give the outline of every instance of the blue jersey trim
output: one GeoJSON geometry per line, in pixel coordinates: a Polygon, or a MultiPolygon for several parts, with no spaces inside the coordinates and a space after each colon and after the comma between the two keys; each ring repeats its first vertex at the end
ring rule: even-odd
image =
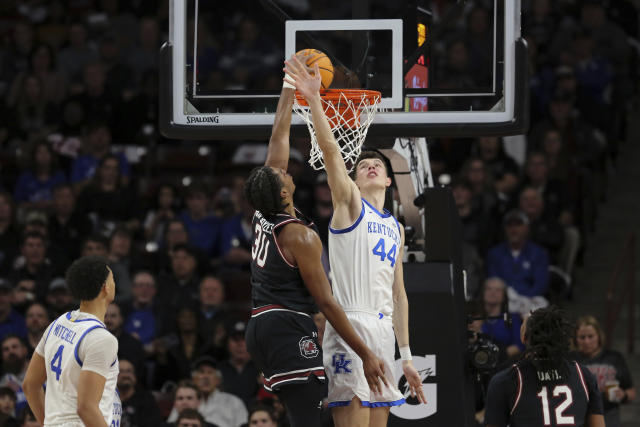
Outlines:
{"type": "Polygon", "coordinates": [[[83,364],[83,363],[80,359],[78,353],[78,348],[84,337],[91,331],[98,328],[103,328],[104,330],[104,327],[100,325],[94,325],[87,329],[81,336],[74,348],[74,355],[77,362],[82,368],[83,364]]]}
{"type": "Polygon", "coordinates": [[[392,216],[390,212],[385,209],[383,209],[383,213],[381,213],[373,206],[369,203],[366,199],[362,198],[363,202],[367,204],[370,208],[382,218],[387,218],[391,216],[392,216]]]}
{"type": "MultiPolygon", "coordinates": [[[[362,401],[361,404],[364,407],[372,408],[381,407],[388,407],[401,405],[405,403],[405,398],[403,398],[398,400],[389,402],[376,402],[362,401]]],[[[342,407],[350,405],[351,401],[337,401],[333,402],[329,402],[328,406],[329,408],[334,407],[342,407]]]]}
{"type": "Polygon", "coordinates": [[[55,324],[59,318],[58,318],[50,325],[49,330],[47,333],[47,335],[44,342],[46,344],[47,341],[51,331],[53,328],[55,324]]]}
{"type": "MultiPolygon", "coordinates": [[[[362,208],[359,216],[357,220],[350,226],[346,228],[342,229],[335,229],[329,226],[329,231],[334,234],[343,234],[353,230],[355,228],[356,228],[361,221],[364,216],[365,211],[364,204],[362,204],[362,208]]],[[[366,202],[363,198],[362,200],[366,202]]]]}
{"type": "Polygon", "coordinates": [[[66,318],[70,321],[75,323],[76,322],[84,322],[91,321],[98,322],[101,326],[106,328],[106,325],[105,327],[104,323],[97,319],[92,318],[82,319],[71,319],[71,312],[69,312],[66,314],[66,318]]]}

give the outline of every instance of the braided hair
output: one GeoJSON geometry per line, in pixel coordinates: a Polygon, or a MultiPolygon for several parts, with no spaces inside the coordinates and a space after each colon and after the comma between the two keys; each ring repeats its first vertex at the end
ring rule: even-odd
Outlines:
{"type": "Polygon", "coordinates": [[[561,374],[567,374],[567,362],[570,361],[570,345],[573,329],[571,323],[562,310],[554,306],[539,309],[533,312],[526,322],[525,341],[527,341],[527,349],[525,352],[525,360],[531,362],[535,368],[541,371],[556,369],[561,374]]]}
{"type": "Polygon", "coordinates": [[[261,212],[263,215],[268,216],[283,212],[287,205],[284,203],[280,194],[283,184],[279,176],[268,166],[263,166],[253,169],[245,183],[244,190],[244,194],[247,200],[253,208],[261,212]]]}

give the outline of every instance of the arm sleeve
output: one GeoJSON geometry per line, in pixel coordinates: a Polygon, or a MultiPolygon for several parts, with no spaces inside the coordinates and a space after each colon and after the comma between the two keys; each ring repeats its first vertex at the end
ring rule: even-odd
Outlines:
{"type": "Polygon", "coordinates": [[[489,425],[499,427],[505,427],[509,424],[510,408],[507,383],[508,377],[507,372],[502,372],[491,378],[488,388],[485,409],[485,416],[484,425],[489,425]]]}
{"type": "Polygon", "coordinates": [[[97,328],[87,334],[79,345],[78,352],[78,356],[83,363],[82,370],[89,370],[107,378],[111,367],[116,361],[118,349],[118,343],[116,338],[104,328],[97,328]]]}
{"type": "Polygon", "coordinates": [[[628,389],[633,387],[633,380],[623,355],[618,352],[617,357],[616,366],[617,374],[616,376],[620,383],[620,387],[623,389],[628,389]]]}
{"type": "Polygon", "coordinates": [[[581,369],[586,383],[588,392],[589,394],[589,398],[587,410],[587,414],[592,414],[596,415],[600,414],[604,414],[602,397],[602,393],[598,390],[597,381],[595,377],[592,372],[581,364],[581,369]]]}

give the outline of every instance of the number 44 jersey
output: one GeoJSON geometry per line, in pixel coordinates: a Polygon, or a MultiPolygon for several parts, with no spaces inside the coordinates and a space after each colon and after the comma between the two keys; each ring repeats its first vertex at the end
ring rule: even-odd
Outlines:
{"type": "Polygon", "coordinates": [[[601,394],[598,390],[596,380],[589,370],[575,362],[559,362],[566,364],[566,369],[561,369],[537,370],[530,361],[525,359],[509,368],[498,373],[491,379],[488,389],[485,410],[485,425],[499,427],[507,426],[516,427],[562,426],[587,426],[588,415],[603,415],[603,408],[601,394]]]}
{"type": "Polygon", "coordinates": [[[361,214],[352,225],[343,229],[329,228],[329,257],[333,278],[332,287],[335,298],[345,311],[363,311],[381,315],[391,318],[393,311],[393,303],[392,292],[396,262],[402,262],[402,259],[397,259],[401,253],[401,233],[399,223],[388,211],[380,212],[363,198],[361,214]]]}
{"type": "Polygon", "coordinates": [[[83,425],[77,413],[78,397],[78,384],[81,371],[86,370],[94,372],[106,378],[103,394],[98,406],[107,424],[111,427],[119,427],[121,414],[121,403],[116,391],[116,387],[119,368],[117,357],[118,345],[117,339],[110,333],[98,318],[88,313],[77,311],[73,311],[62,315],[49,326],[35,350],[45,361],[47,379],[45,397],[45,427],[64,425],[83,425]]]}

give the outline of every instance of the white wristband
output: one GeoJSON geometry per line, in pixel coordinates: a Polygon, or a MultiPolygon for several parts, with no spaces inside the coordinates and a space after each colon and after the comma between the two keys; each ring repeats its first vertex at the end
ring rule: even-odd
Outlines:
{"type": "Polygon", "coordinates": [[[412,358],[411,351],[409,346],[404,346],[399,348],[400,356],[402,361],[407,361],[412,360],[412,358]]]}
{"type": "Polygon", "coordinates": [[[283,80],[283,88],[296,89],[296,87],[285,80],[283,80]]]}

